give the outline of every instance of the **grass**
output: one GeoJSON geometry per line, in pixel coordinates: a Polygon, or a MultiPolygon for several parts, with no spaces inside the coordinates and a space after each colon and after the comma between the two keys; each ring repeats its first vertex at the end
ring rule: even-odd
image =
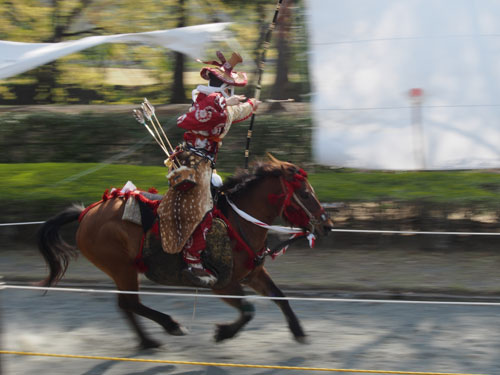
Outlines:
{"type": "Polygon", "coordinates": [[[78,201],[88,204],[100,199],[104,190],[123,186],[130,178],[140,189],[147,190],[151,187],[156,187],[160,192],[164,192],[167,186],[166,173],[166,168],[158,167],[142,167],[130,165],[117,165],[90,163],[28,163],[24,164],[0,164],[0,176],[3,186],[2,190],[5,198],[16,200],[32,201],[55,198],[66,201],[78,201]]]}
{"type": "Polygon", "coordinates": [[[471,205],[486,205],[492,207],[500,205],[500,174],[493,172],[469,171],[396,172],[364,172],[342,169],[337,171],[322,172],[311,175],[310,180],[317,192],[318,196],[327,201],[352,201],[356,202],[385,201],[402,201],[411,202],[446,203],[460,206],[471,205]]]}
{"type": "MultiPolygon", "coordinates": [[[[331,170],[319,170],[309,174],[309,179],[321,201],[326,202],[373,202],[396,201],[444,204],[459,206],[475,205],[487,207],[494,210],[500,209],[500,174],[493,172],[468,171],[424,172],[363,172],[349,169],[331,170]]],[[[76,201],[88,204],[100,199],[105,189],[123,186],[127,180],[132,180],[136,186],[144,190],[154,187],[161,193],[165,192],[168,186],[165,176],[168,171],[163,167],[101,164],[95,163],[21,163],[19,164],[0,164],[0,179],[2,186],[1,201],[22,201],[31,204],[45,200],[51,201],[55,200],[69,202],[76,201]]],[[[229,173],[222,173],[225,178],[229,173]]]]}

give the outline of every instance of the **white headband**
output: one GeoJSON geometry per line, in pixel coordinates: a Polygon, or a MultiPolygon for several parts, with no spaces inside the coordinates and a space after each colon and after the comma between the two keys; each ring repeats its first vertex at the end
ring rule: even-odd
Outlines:
{"type": "Polygon", "coordinates": [[[200,85],[194,90],[192,92],[192,98],[193,102],[195,101],[198,94],[198,92],[204,94],[209,95],[215,92],[220,92],[226,98],[227,98],[234,95],[234,86],[230,86],[226,83],[223,83],[220,87],[216,87],[208,85],[209,86],[200,85]],[[226,88],[230,88],[230,95],[229,95],[225,92],[226,88]]]}

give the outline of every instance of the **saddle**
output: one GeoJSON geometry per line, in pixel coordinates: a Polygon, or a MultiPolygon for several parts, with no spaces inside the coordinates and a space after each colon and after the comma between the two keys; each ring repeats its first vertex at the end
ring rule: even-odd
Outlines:
{"type": "Polygon", "coordinates": [[[139,194],[146,199],[134,199],[134,197],[130,197],[127,199],[122,217],[122,220],[129,221],[135,224],[142,226],[144,233],[148,232],[153,226],[156,216],[154,211],[154,207],[157,206],[163,197],[163,195],[141,191],[139,194]]]}
{"type": "MultiPolygon", "coordinates": [[[[164,285],[186,286],[194,286],[183,276],[181,272],[186,266],[183,258],[182,253],[172,254],[165,253],[162,248],[160,234],[159,232],[155,232],[154,228],[146,233],[142,251],[142,262],[146,269],[144,273],[147,278],[156,283],[164,285]]],[[[227,285],[232,276],[233,258],[231,243],[227,231],[227,227],[223,220],[215,219],[206,237],[206,248],[203,252],[201,258],[205,268],[213,272],[217,277],[218,281],[212,288],[219,289],[227,285]]]]}
{"type": "MultiPolygon", "coordinates": [[[[124,218],[132,216],[136,219],[139,212],[140,223],[135,222],[142,226],[144,234],[143,246],[136,262],[147,278],[158,284],[174,286],[192,286],[188,280],[184,278],[181,272],[186,266],[181,253],[171,254],[165,253],[162,248],[161,232],[158,228],[159,219],[150,204],[140,199],[128,199],[124,213],[124,218]],[[131,214],[128,210],[134,210],[135,214],[131,214]],[[136,201],[129,205],[128,201],[136,201]]],[[[231,280],[233,264],[233,251],[226,223],[222,219],[214,218],[212,225],[206,236],[206,248],[201,257],[204,266],[215,274],[218,280],[213,289],[223,288],[231,280]]],[[[148,201],[160,201],[163,197],[162,195],[140,192],[148,201]]]]}

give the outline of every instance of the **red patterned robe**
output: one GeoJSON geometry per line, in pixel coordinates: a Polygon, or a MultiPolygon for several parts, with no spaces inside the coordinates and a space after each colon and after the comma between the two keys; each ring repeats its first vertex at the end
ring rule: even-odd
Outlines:
{"type": "MultiPolygon", "coordinates": [[[[207,151],[215,159],[222,140],[229,130],[232,124],[247,119],[253,112],[255,105],[255,99],[250,99],[237,105],[227,105],[226,98],[218,92],[208,94],[199,92],[189,112],[179,117],[177,123],[179,127],[185,129],[184,140],[190,146],[207,151]]],[[[211,210],[213,206],[210,189],[211,170],[210,173],[202,173],[202,178],[208,181],[198,181],[199,186],[204,190],[196,192],[197,196],[197,206],[193,209],[198,225],[193,225],[191,230],[186,231],[191,235],[180,240],[176,239],[164,239],[164,250],[170,254],[184,250],[184,258],[187,263],[198,263],[200,252],[205,249],[206,235],[212,223],[212,217],[211,210]],[[172,243],[178,243],[174,247],[172,243]],[[165,250],[165,246],[170,247],[165,250]]]]}
{"type": "Polygon", "coordinates": [[[227,134],[232,124],[247,119],[252,113],[254,106],[254,100],[250,99],[247,102],[231,106],[227,106],[225,97],[220,93],[216,92],[208,95],[204,93],[199,93],[189,112],[179,117],[176,124],[181,128],[185,129],[184,139],[186,143],[194,147],[204,149],[215,156],[221,143],[222,138],[227,134]]]}

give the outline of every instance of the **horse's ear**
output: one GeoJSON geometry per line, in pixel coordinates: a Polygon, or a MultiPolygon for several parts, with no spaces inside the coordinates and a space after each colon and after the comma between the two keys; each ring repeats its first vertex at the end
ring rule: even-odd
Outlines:
{"type": "Polygon", "coordinates": [[[269,159],[273,162],[278,164],[282,164],[280,160],[273,156],[271,153],[267,152],[266,154],[269,159]]]}

